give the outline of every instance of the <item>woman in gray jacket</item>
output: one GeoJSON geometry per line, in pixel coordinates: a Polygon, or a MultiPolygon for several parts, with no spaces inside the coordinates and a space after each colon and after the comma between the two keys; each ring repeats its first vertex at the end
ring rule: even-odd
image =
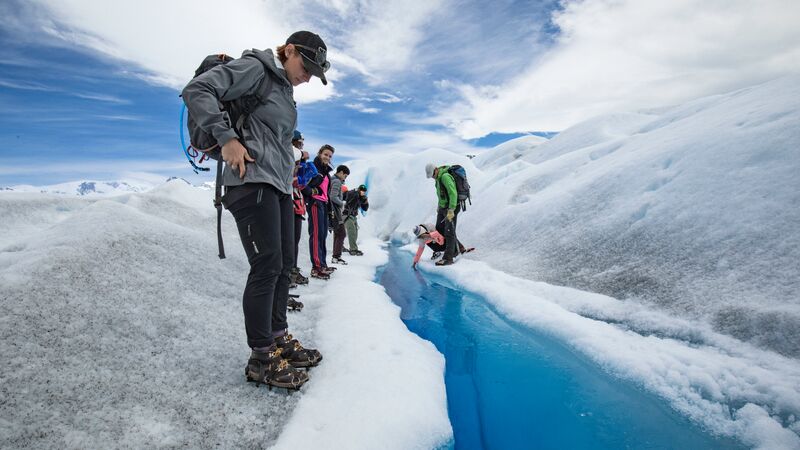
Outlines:
{"type": "Polygon", "coordinates": [[[190,114],[202,130],[212,135],[221,147],[221,155],[226,164],[223,174],[224,193],[223,204],[233,214],[250,266],[250,270],[243,296],[243,306],[248,344],[252,350],[246,369],[247,380],[281,387],[299,389],[308,379],[307,372],[298,368],[317,365],[323,356],[316,350],[304,348],[288,333],[286,315],[290,274],[293,264],[294,229],[293,222],[292,183],[295,158],[291,141],[297,121],[297,113],[292,88],[309,81],[313,74],[327,84],[325,73],[329,67],[326,45],[318,35],[307,31],[298,31],[290,36],[274,55],[271,49],[246,51],[241,58],[216,67],[196,77],[184,88],[182,95],[190,114]],[[238,124],[232,124],[228,113],[221,105],[257,95],[259,105],[238,124]],[[264,85],[269,87],[266,92],[258,92],[264,85]]]}

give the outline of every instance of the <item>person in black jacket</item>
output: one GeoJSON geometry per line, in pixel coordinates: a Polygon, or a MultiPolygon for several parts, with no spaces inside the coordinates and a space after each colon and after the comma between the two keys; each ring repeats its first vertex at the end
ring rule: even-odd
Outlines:
{"type": "Polygon", "coordinates": [[[358,229],[357,217],[359,209],[363,211],[367,211],[369,207],[367,192],[367,187],[362,184],[357,189],[346,192],[344,197],[345,203],[343,213],[345,217],[344,222],[349,244],[349,254],[356,256],[360,256],[364,254],[359,250],[357,245],[358,229]]]}

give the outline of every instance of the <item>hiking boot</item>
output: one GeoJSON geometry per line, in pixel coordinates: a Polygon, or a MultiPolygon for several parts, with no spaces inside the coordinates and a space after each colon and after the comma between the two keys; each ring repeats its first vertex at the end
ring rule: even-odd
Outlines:
{"type": "Polygon", "coordinates": [[[352,250],[349,252],[351,255],[358,256],[362,256],[363,254],[364,253],[359,250],[352,250]]]}
{"type": "Polygon", "coordinates": [[[282,354],[282,349],[273,344],[266,352],[252,351],[245,370],[245,374],[248,382],[255,382],[259,385],[262,384],[289,389],[299,390],[302,385],[309,380],[307,372],[299,370],[289,364],[282,354]]]}
{"type": "Polygon", "coordinates": [[[347,265],[347,262],[341,258],[339,257],[333,257],[332,259],[332,263],[344,265],[347,265]]]}
{"type": "Polygon", "coordinates": [[[295,297],[291,296],[290,296],[287,302],[287,309],[291,311],[301,311],[304,306],[304,304],[296,299],[295,297]]]}
{"type": "Polygon", "coordinates": [[[292,270],[291,279],[292,282],[299,285],[304,285],[308,284],[309,281],[307,277],[303,276],[300,272],[299,268],[297,268],[292,270]]]}
{"type": "Polygon", "coordinates": [[[328,273],[324,272],[320,269],[314,268],[313,270],[312,268],[310,275],[311,277],[320,279],[327,280],[331,277],[328,273]]]}
{"type": "Polygon", "coordinates": [[[454,263],[453,259],[441,259],[434,264],[437,266],[441,266],[450,265],[454,264],[454,263]]]}
{"type": "Polygon", "coordinates": [[[281,354],[288,362],[292,366],[296,368],[306,368],[316,366],[322,360],[322,356],[318,350],[314,349],[307,349],[302,346],[297,339],[294,339],[292,335],[287,332],[282,336],[276,338],[275,342],[278,348],[281,349],[281,354]]]}
{"type": "Polygon", "coordinates": [[[338,269],[336,267],[332,267],[326,266],[324,267],[321,268],[321,269],[324,273],[331,274],[338,269]]]}
{"type": "Polygon", "coordinates": [[[438,258],[442,255],[443,252],[439,251],[434,251],[431,257],[431,260],[434,260],[438,258]]]}

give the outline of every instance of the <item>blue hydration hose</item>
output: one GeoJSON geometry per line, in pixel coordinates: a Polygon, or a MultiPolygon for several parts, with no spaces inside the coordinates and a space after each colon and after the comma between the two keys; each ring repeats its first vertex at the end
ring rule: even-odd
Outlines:
{"type": "Polygon", "coordinates": [[[193,159],[189,153],[189,146],[185,145],[184,128],[184,117],[186,109],[186,105],[182,102],[181,112],[180,114],[179,131],[181,143],[182,148],[189,162],[192,165],[194,173],[199,174],[199,171],[209,171],[210,169],[206,167],[200,167],[196,165],[193,159]]]}

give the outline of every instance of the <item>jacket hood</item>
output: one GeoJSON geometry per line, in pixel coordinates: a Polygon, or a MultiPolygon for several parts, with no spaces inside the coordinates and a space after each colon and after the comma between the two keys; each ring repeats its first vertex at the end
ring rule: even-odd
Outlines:
{"type": "Polygon", "coordinates": [[[253,49],[249,50],[245,50],[241,56],[252,55],[258,59],[275,74],[278,76],[278,79],[282,80],[291,87],[291,84],[287,77],[284,69],[276,64],[276,59],[272,50],[273,49],[258,50],[260,49],[253,49]]]}

